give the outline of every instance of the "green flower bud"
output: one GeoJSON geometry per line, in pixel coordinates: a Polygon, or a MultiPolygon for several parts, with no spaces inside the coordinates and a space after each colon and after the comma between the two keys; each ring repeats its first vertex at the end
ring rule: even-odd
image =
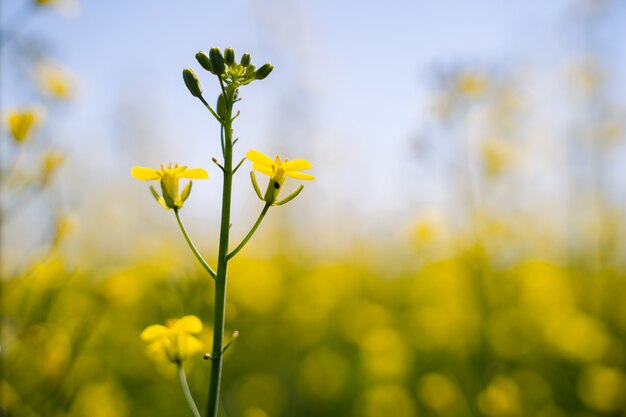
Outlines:
{"type": "Polygon", "coordinates": [[[235,51],[231,48],[226,48],[224,52],[224,60],[226,65],[229,66],[233,65],[235,62],[235,51]]]}
{"type": "Polygon", "coordinates": [[[212,73],[214,73],[209,56],[203,51],[199,51],[196,55],[197,60],[204,69],[211,72],[212,73]]]}
{"type": "Polygon", "coordinates": [[[189,68],[185,68],[183,71],[183,75],[184,81],[191,94],[196,97],[200,97],[202,94],[202,90],[197,76],[193,70],[189,68]]]}
{"type": "Polygon", "coordinates": [[[220,95],[217,102],[217,113],[222,119],[226,119],[227,115],[227,108],[225,100],[223,94],[220,94],[220,95]]]}
{"type": "Polygon", "coordinates": [[[249,64],[250,66],[251,58],[250,54],[246,53],[242,55],[240,63],[243,67],[247,67],[249,64]]]}
{"type": "Polygon", "coordinates": [[[209,54],[210,59],[211,61],[211,65],[216,75],[222,75],[225,71],[225,66],[224,59],[221,52],[218,48],[211,48],[209,54]]]}
{"type": "Polygon", "coordinates": [[[273,66],[272,64],[268,63],[269,64],[265,64],[258,69],[255,76],[257,80],[262,80],[266,78],[272,71],[274,67],[273,66]]]}

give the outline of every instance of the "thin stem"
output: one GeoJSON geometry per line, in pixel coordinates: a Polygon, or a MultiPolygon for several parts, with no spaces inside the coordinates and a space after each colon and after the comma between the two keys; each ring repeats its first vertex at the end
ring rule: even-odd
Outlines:
{"type": "MultiPolygon", "coordinates": [[[[223,157],[225,153],[224,132],[224,127],[225,126],[221,125],[220,130],[220,141],[222,153],[223,157]]],[[[222,166],[222,171],[224,171],[223,167],[222,166]]]]}
{"type": "Polygon", "coordinates": [[[216,279],[216,273],[204,259],[195,246],[191,240],[181,220],[178,212],[178,208],[175,208],[174,211],[178,224],[183,234],[188,245],[197,259],[204,268],[210,275],[214,279],[216,279]]]}
{"type": "MultiPolygon", "coordinates": [[[[226,93],[226,92],[222,78],[221,77],[218,77],[220,84],[220,85],[224,99],[226,105],[228,110],[229,116],[232,115],[232,104],[228,102],[228,96],[226,93]]],[[[229,120],[232,124],[232,120],[234,120],[234,118],[233,118],[229,120]]]]}
{"type": "Polygon", "coordinates": [[[247,158],[245,156],[238,164],[234,169],[233,172],[234,175],[240,167],[247,158]]]}
{"type": "Polygon", "coordinates": [[[223,123],[223,121],[212,108],[201,95],[198,98],[212,114],[217,120],[218,122],[223,123]]]}
{"type": "Polygon", "coordinates": [[[189,388],[185,372],[183,366],[179,362],[178,367],[178,373],[181,386],[187,402],[190,409],[195,417],[202,417],[198,410],[189,388]]]}
{"type": "Polygon", "coordinates": [[[257,220],[249,232],[239,245],[231,252],[226,256],[229,260],[237,254],[243,248],[253,235],[256,231],[265,216],[271,205],[266,203],[257,220]]]}
{"type": "MultiPolygon", "coordinates": [[[[210,382],[207,409],[207,417],[217,417],[219,408],[219,400],[221,384],[223,344],[225,321],[226,289],[227,279],[228,253],[230,226],[233,168],[232,157],[233,147],[231,123],[232,119],[232,108],[227,105],[227,114],[222,123],[224,150],[224,167],[223,172],[224,176],[222,198],[220,233],[220,240],[218,252],[218,262],[215,291],[214,312],[214,324],[210,382]]],[[[229,103],[229,98],[225,96],[225,102],[229,103]]]]}

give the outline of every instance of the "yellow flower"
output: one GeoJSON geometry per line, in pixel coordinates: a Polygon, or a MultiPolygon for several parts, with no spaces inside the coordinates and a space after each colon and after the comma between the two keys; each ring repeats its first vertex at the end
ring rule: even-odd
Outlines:
{"type": "Polygon", "coordinates": [[[67,17],[74,17],[79,10],[79,6],[76,0],[32,0],[34,4],[38,7],[45,8],[54,8],[56,9],[67,17]]]}
{"type": "Polygon", "coordinates": [[[51,97],[62,100],[70,99],[74,93],[74,86],[72,77],[67,72],[56,65],[47,61],[43,61],[38,63],[35,69],[35,78],[38,85],[42,92],[51,97]]]}
{"type": "Polygon", "coordinates": [[[179,364],[192,354],[202,351],[203,343],[192,335],[201,333],[203,326],[199,318],[193,315],[188,315],[178,319],[171,319],[166,322],[166,326],[160,325],[151,325],[144,329],[140,336],[143,341],[149,343],[148,349],[151,354],[160,355],[164,352],[170,362],[179,364]]]}
{"type": "Polygon", "coordinates": [[[160,170],[136,166],[132,168],[131,175],[138,180],[160,180],[162,192],[162,196],[159,195],[153,186],[149,187],[155,199],[165,208],[170,209],[172,208],[177,209],[182,208],[183,204],[190,194],[192,182],[190,181],[179,195],[179,178],[200,179],[208,179],[208,174],[203,168],[197,168],[187,169],[187,166],[181,166],[169,164],[166,168],[163,164],[160,170]]]}
{"type": "Polygon", "coordinates": [[[482,94],[486,90],[488,86],[488,82],[486,77],[480,73],[466,72],[458,75],[456,82],[456,86],[459,92],[464,95],[468,97],[476,97],[482,94]]]}
{"type": "Polygon", "coordinates": [[[252,181],[258,196],[268,204],[273,204],[280,205],[289,201],[299,194],[303,187],[302,184],[293,194],[281,201],[277,202],[277,198],[287,176],[288,177],[304,180],[314,180],[315,176],[298,171],[314,168],[309,161],[302,159],[289,160],[281,161],[280,156],[276,156],[275,161],[259,151],[251,150],[247,152],[246,156],[252,163],[253,169],[270,177],[265,196],[262,196],[257,184],[254,172],[251,172],[252,181]]]}
{"type": "Polygon", "coordinates": [[[32,109],[14,110],[9,111],[5,120],[6,125],[10,134],[16,142],[21,142],[26,140],[31,136],[32,132],[41,121],[43,117],[40,111],[33,108],[32,109]]]}
{"type": "Polygon", "coordinates": [[[44,156],[41,165],[41,173],[40,180],[42,187],[47,185],[51,179],[54,172],[62,165],[65,160],[65,155],[61,153],[53,151],[48,151],[44,156]]]}

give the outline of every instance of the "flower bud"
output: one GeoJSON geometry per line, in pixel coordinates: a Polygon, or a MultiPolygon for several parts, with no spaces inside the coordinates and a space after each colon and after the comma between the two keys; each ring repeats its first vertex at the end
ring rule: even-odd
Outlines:
{"type": "Polygon", "coordinates": [[[226,102],[225,102],[223,94],[220,94],[220,95],[217,102],[217,113],[222,119],[226,119],[227,115],[227,109],[226,102]]]}
{"type": "Polygon", "coordinates": [[[191,94],[196,97],[200,97],[202,95],[202,91],[199,80],[198,80],[197,76],[193,70],[189,68],[185,68],[183,71],[183,75],[184,81],[191,94]]]}
{"type": "Polygon", "coordinates": [[[203,51],[199,51],[196,55],[197,60],[204,69],[213,73],[214,73],[209,56],[203,51]]]}
{"type": "Polygon", "coordinates": [[[269,64],[265,64],[258,69],[256,71],[255,78],[258,80],[262,80],[264,79],[272,72],[273,68],[274,68],[272,64],[268,63],[269,64]]]}
{"type": "Polygon", "coordinates": [[[251,64],[247,66],[245,70],[245,74],[246,78],[256,79],[256,67],[253,65],[251,64]]]}
{"type": "Polygon", "coordinates": [[[226,48],[224,52],[224,60],[226,65],[229,66],[233,65],[235,62],[235,51],[231,48],[226,48]]]}
{"type": "Polygon", "coordinates": [[[218,48],[210,48],[209,56],[211,61],[211,65],[216,75],[221,75],[225,72],[225,68],[224,59],[221,52],[218,48]]]}
{"type": "Polygon", "coordinates": [[[251,58],[250,54],[246,53],[242,55],[240,63],[243,67],[247,67],[249,64],[250,66],[251,58]]]}

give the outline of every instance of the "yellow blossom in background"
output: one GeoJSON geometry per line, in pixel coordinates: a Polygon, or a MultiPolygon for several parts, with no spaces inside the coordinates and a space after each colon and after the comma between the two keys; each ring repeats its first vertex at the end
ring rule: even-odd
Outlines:
{"type": "Polygon", "coordinates": [[[49,182],[51,180],[52,176],[65,160],[65,155],[59,152],[53,151],[49,151],[45,153],[41,163],[41,167],[40,182],[42,187],[46,186],[49,182]]]}
{"type": "Polygon", "coordinates": [[[482,158],[483,168],[487,178],[491,179],[495,178],[505,171],[510,167],[513,160],[513,153],[510,145],[502,140],[490,139],[486,139],[481,142],[480,149],[482,158]]]}
{"type": "Polygon", "coordinates": [[[55,246],[59,244],[72,234],[76,228],[77,224],[77,220],[75,216],[68,214],[64,214],[58,216],[55,223],[55,228],[53,237],[52,241],[55,246]]]}
{"type": "Polygon", "coordinates": [[[626,391],[626,375],[618,369],[599,365],[595,365],[585,368],[580,377],[578,383],[578,393],[583,402],[591,408],[604,413],[609,413],[616,412],[626,406],[626,396],[623,395],[626,391]]]}
{"type": "Polygon", "coordinates": [[[469,97],[475,97],[481,95],[486,89],[488,85],[487,79],[484,75],[477,73],[470,72],[466,72],[458,75],[456,82],[456,87],[459,93],[469,97]]]}
{"type": "MultiPolygon", "coordinates": [[[[259,151],[251,150],[246,153],[246,157],[253,163],[252,168],[257,171],[270,177],[270,179],[267,190],[263,199],[269,204],[275,203],[286,177],[304,180],[315,180],[314,176],[299,171],[313,168],[312,164],[308,161],[303,159],[288,160],[282,161],[278,154],[274,160],[259,151]]],[[[256,190],[260,197],[260,191],[256,190]]]]}
{"type": "Polygon", "coordinates": [[[73,79],[69,73],[53,63],[46,61],[40,61],[35,68],[35,80],[40,90],[46,95],[55,99],[64,100],[70,99],[74,94],[75,89],[73,79]]]}
{"type": "Polygon", "coordinates": [[[5,124],[10,135],[17,142],[22,142],[30,138],[34,130],[41,122],[43,118],[42,112],[34,108],[26,108],[19,110],[9,110],[5,118],[5,124]]]}
{"type": "Polygon", "coordinates": [[[152,180],[159,180],[162,188],[162,196],[158,195],[157,191],[151,185],[150,189],[155,198],[164,208],[169,209],[173,208],[177,209],[182,207],[189,195],[191,190],[191,180],[179,195],[179,182],[180,178],[196,179],[208,179],[208,174],[203,168],[197,168],[187,169],[187,166],[178,166],[178,164],[170,164],[166,167],[162,164],[160,170],[136,166],[131,169],[131,174],[134,178],[145,181],[152,180]]]}
{"type": "Polygon", "coordinates": [[[573,65],[570,69],[570,75],[573,84],[583,92],[587,93],[595,91],[601,87],[604,80],[604,75],[598,63],[590,60],[582,62],[573,65]]]}
{"type": "Polygon", "coordinates": [[[53,8],[57,10],[67,17],[75,17],[79,9],[79,5],[76,0],[33,0],[33,2],[37,7],[44,8],[53,8]]]}
{"type": "Polygon", "coordinates": [[[180,364],[183,361],[190,355],[201,351],[203,346],[202,342],[192,335],[201,334],[203,326],[198,316],[188,315],[178,319],[171,319],[166,322],[166,326],[160,325],[152,325],[147,327],[141,334],[141,339],[149,344],[149,352],[154,356],[159,357],[164,353],[169,361],[180,364]]]}

